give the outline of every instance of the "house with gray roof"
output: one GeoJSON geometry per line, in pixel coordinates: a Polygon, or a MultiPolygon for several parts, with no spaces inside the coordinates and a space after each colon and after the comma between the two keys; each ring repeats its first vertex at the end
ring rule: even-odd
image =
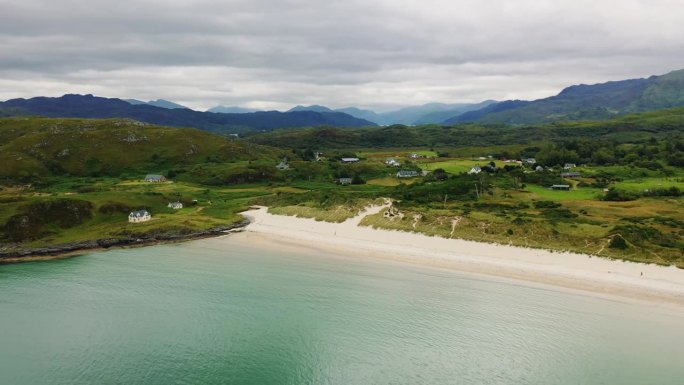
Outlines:
{"type": "Polygon", "coordinates": [[[561,175],[562,178],[577,178],[581,177],[581,173],[579,172],[565,172],[561,173],[561,175]]]}
{"type": "Polygon", "coordinates": [[[152,218],[150,213],[146,210],[137,210],[131,212],[128,217],[128,221],[131,223],[135,223],[144,222],[149,220],[152,218]]]}
{"type": "Polygon", "coordinates": [[[406,178],[417,177],[420,175],[418,171],[412,170],[401,170],[397,172],[396,177],[399,178],[406,178]]]}
{"type": "Polygon", "coordinates": [[[149,182],[156,183],[164,182],[167,180],[166,179],[163,175],[153,174],[149,174],[145,176],[145,182],[149,182]]]}

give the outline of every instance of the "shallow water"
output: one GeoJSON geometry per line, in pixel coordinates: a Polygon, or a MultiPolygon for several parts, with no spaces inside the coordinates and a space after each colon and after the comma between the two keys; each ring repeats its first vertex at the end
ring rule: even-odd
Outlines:
{"type": "Polygon", "coordinates": [[[179,244],[103,252],[70,259],[0,266],[0,384],[477,384],[682,384],[684,373],[684,310],[595,297],[558,289],[393,262],[286,251],[278,252],[233,244],[225,238],[179,244]]]}

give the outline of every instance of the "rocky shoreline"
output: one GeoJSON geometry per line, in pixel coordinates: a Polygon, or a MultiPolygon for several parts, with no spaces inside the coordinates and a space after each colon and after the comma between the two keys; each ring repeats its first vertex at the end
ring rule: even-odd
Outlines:
{"type": "Polygon", "coordinates": [[[226,226],[222,226],[200,231],[193,231],[186,229],[175,231],[145,234],[137,237],[119,238],[106,238],[60,244],[46,247],[34,248],[23,248],[8,250],[4,250],[0,249],[0,263],[10,263],[59,258],[77,254],[88,251],[107,249],[114,247],[132,247],[152,245],[156,244],[183,241],[224,235],[228,232],[235,231],[243,228],[249,224],[249,220],[246,220],[226,226]]]}

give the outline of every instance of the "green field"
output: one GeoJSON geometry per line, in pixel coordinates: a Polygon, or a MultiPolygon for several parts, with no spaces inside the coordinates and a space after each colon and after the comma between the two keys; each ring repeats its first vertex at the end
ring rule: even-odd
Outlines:
{"type": "Polygon", "coordinates": [[[434,171],[434,170],[439,168],[444,169],[447,173],[457,174],[470,171],[472,167],[477,166],[484,166],[492,160],[483,160],[461,159],[451,159],[451,160],[432,162],[428,162],[420,163],[420,166],[426,170],[434,171]]]}
{"type": "Polygon", "coordinates": [[[532,199],[557,201],[562,202],[566,201],[587,200],[593,200],[603,195],[603,191],[601,189],[589,188],[574,188],[569,191],[553,190],[549,188],[540,186],[529,185],[525,187],[525,191],[529,192],[529,197],[532,199]]]}

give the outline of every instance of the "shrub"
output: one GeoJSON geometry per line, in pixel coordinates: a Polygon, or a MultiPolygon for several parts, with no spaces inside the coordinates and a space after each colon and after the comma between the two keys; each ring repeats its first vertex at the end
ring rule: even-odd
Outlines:
{"type": "Polygon", "coordinates": [[[609,245],[610,248],[624,250],[628,248],[628,244],[622,236],[616,234],[612,237],[610,242],[609,245]]]}
{"type": "Polygon", "coordinates": [[[603,198],[604,201],[630,201],[638,199],[639,195],[637,193],[611,188],[605,195],[603,198]]]}
{"type": "Polygon", "coordinates": [[[540,209],[545,208],[550,209],[557,208],[561,207],[561,204],[551,201],[536,201],[538,202],[534,202],[534,204],[535,208],[540,209]]]}

